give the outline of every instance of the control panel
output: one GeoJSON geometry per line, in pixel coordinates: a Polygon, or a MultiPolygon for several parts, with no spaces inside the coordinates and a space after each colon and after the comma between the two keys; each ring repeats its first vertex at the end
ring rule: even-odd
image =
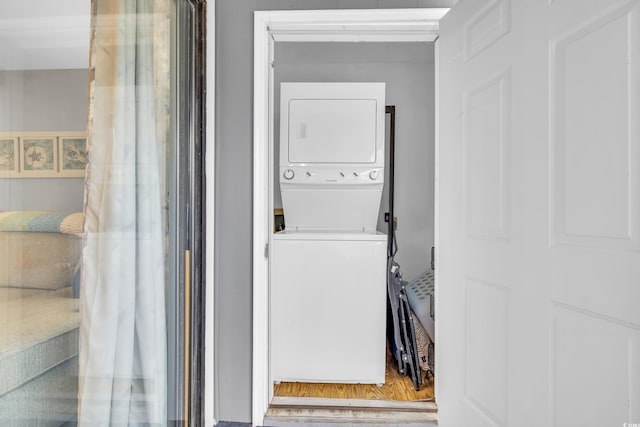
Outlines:
{"type": "Polygon", "coordinates": [[[383,168],[359,167],[350,166],[337,168],[322,168],[285,166],[280,168],[280,181],[282,185],[295,184],[332,185],[332,184],[343,185],[376,184],[383,184],[383,168]]]}

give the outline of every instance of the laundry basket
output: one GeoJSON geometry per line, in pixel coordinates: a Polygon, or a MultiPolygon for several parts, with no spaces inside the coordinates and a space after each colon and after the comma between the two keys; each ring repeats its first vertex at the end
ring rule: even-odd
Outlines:
{"type": "Polygon", "coordinates": [[[434,272],[431,270],[427,270],[420,275],[415,279],[406,285],[406,290],[407,296],[410,306],[432,341],[435,341],[435,323],[434,300],[434,272]]]}

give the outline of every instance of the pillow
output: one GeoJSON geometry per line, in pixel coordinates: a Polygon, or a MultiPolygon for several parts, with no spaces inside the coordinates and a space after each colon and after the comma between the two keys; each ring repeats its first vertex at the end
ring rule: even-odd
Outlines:
{"type": "Polygon", "coordinates": [[[77,212],[73,213],[69,212],[47,211],[0,211],[0,231],[20,231],[43,232],[71,234],[82,235],[84,220],[84,216],[82,212],[77,212]]]}

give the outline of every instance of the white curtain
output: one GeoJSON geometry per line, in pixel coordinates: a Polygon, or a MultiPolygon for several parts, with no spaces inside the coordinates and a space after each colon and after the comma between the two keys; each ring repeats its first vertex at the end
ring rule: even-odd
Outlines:
{"type": "Polygon", "coordinates": [[[167,391],[165,289],[166,243],[166,151],[169,104],[169,0],[92,0],[89,121],[90,158],[85,189],[86,238],[83,260],[79,362],[79,401],[78,420],[80,426],[166,425],[167,391]]]}

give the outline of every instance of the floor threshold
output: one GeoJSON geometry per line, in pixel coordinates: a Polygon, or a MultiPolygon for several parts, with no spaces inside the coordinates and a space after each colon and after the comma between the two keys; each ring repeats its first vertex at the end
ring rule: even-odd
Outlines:
{"type": "Polygon", "coordinates": [[[406,427],[419,426],[437,426],[437,405],[432,401],[424,402],[362,399],[322,398],[302,397],[276,397],[272,400],[264,420],[264,426],[284,426],[291,427],[299,425],[353,425],[382,426],[389,427],[395,425],[406,427]]]}

